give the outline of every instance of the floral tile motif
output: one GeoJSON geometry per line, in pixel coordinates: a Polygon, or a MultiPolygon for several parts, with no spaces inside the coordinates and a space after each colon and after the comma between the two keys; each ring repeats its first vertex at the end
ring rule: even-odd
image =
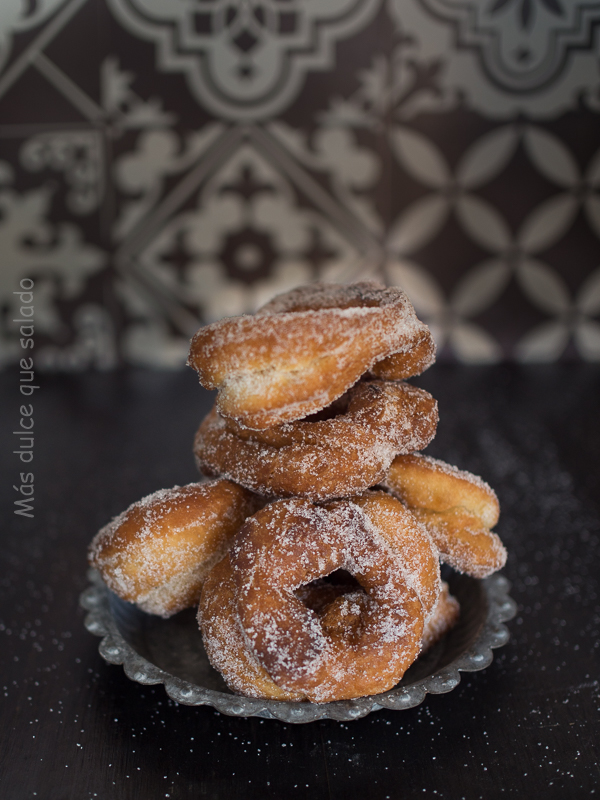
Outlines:
{"type": "Polygon", "coordinates": [[[310,70],[328,71],[332,69],[335,42],[359,30],[369,21],[379,6],[379,0],[216,0],[199,4],[194,0],[182,0],[175,4],[168,0],[110,0],[111,8],[119,20],[135,35],[155,43],[161,68],[185,73],[193,96],[215,115],[234,120],[254,120],[279,113],[292,102],[302,84],[305,73],[310,70]]]}
{"type": "Polygon", "coordinates": [[[579,96],[597,110],[597,29],[600,22],[600,9],[594,0],[467,0],[458,4],[452,0],[390,0],[390,9],[402,30],[414,39],[417,52],[423,57],[444,53],[444,94],[465,95],[470,103],[481,112],[492,117],[512,115],[520,111],[538,116],[556,115],[574,104],[579,96]]]}
{"type": "Polygon", "coordinates": [[[190,337],[199,325],[227,315],[251,312],[275,294],[303,282],[374,278],[403,286],[435,334],[441,358],[466,362],[600,360],[600,133],[596,3],[559,0],[494,0],[457,4],[442,0],[252,0],[248,2],[140,0],[40,0],[3,15],[0,30],[0,364],[19,359],[19,281],[35,281],[35,365],[45,370],[108,369],[123,363],[168,368],[182,368],[190,337]]]}
{"type": "Polygon", "coordinates": [[[490,80],[506,90],[517,92],[536,91],[561,78],[561,74],[567,67],[570,56],[576,51],[590,49],[594,29],[600,22],[600,9],[594,0],[497,0],[487,3],[469,2],[458,5],[448,0],[421,0],[423,6],[435,16],[452,23],[456,33],[457,50],[471,50],[475,52],[490,80]]]}
{"type": "MultiPolygon", "coordinates": [[[[21,352],[19,342],[20,295],[16,294],[23,279],[35,281],[35,332],[38,343],[44,339],[64,340],[68,326],[63,318],[65,308],[84,296],[86,284],[106,266],[108,256],[103,249],[86,239],[78,223],[77,217],[88,214],[97,209],[102,199],[102,184],[98,179],[103,155],[99,142],[92,134],[64,130],[57,133],[36,134],[26,140],[3,141],[5,153],[11,152],[12,158],[0,161],[0,249],[3,258],[0,273],[0,300],[3,312],[0,333],[0,359],[4,364],[15,360],[21,352]],[[27,186],[31,179],[31,173],[42,176],[42,182],[27,186]]],[[[105,355],[101,359],[108,366],[115,366],[114,356],[105,355]]],[[[112,327],[107,312],[98,306],[98,315],[106,317],[106,326],[112,327]]],[[[43,361],[45,357],[39,350],[35,356],[43,361]]]]}

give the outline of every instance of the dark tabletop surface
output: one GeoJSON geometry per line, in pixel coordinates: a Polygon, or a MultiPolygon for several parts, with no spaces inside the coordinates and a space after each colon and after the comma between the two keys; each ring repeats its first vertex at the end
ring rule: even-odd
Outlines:
{"type": "Polygon", "coordinates": [[[135,372],[42,378],[32,401],[35,435],[33,463],[25,466],[14,453],[21,398],[16,372],[3,375],[0,391],[2,414],[2,519],[0,637],[2,708],[0,795],[4,800],[38,797],[47,800],[190,798],[422,798],[482,798],[519,797],[578,798],[600,793],[600,610],[599,587],[600,545],[600,367],[585,366],[465,368],[437,365],[417,381],[440,401],[440,426],[428,453],[482,475],[496,489],[503,509],[497,530],[510,550],[505,573],[519,610],[509,625],[512,637],[486,670],[463,675],[461,684],[449,694],[429,695],[420,707],[402,711],[381,710],[349,723],[323,720],[303,725],[224,716],[207,707],[188,707],[169,700],[162,686],[143,686],[127,679],[121,667],[106,664],[97,651],[99,639],[85,630],[77,598],[87,585],[85,548],[97,529],[135,500],[159,488],[196,480],[190,440],[212,397],[199,388],[193,374],[135,372]],[[14,514],[20,472],[34,473],[34,518],[14,514]]]}

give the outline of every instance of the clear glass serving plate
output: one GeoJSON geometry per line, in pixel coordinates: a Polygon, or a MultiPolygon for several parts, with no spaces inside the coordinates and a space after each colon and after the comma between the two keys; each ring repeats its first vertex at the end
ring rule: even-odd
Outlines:
{"type": "Polygon", "coordinates": [[[90,632],[103,638],[98,650],[107,663],[122,664],[128,678],[142,684],[164,684],[167,694],[177,702],[190,705],[208,705],[227,715],[243,717],[255,716],[293,723],[304,723],[326,718],[342,721],[357,719],[382,708],[401,710],[419,705],[428,693],[437,694],[449,692],[460,683],[460,672],[471,672],[485,669],[493,660],[492,650],[506,644],[510,635],[504,623],[516,614],[516,603],[507,595],[511,584],[498,573],[482,581],[453,573],[444,576],[450,585],[451,592],[459,600],[461,611],[458,623],[439,643],[418,659],[394,688],[384,693],[352,700],[319,704],[263,700],[235,695],[227,687],[219,673],[210,666],[203,645],[194,610],[189,609],[167,620],[147,614],[131,604],[121,600],[107,588],[96,571],[90,570],[91,585],[81,594],[80,603],[88,612],[84,623],[90,632]]]}

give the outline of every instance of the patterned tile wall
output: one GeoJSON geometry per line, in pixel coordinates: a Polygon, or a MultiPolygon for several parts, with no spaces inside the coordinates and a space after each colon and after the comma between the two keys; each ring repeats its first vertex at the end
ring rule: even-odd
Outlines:
{"type": "Polygon", "coordinates": [[[183,365],[189,338],[201,322],[250,311],[279,291],[315,279],[346,282],[371,276],[406,289],[421,317],[432,326],[442,357],[469,363],[600,358],[600,3],[578,0],[258,0],[3,0],[0,23],[0,363],[10,364],[22,356],[22,315],[33,314],[36,366],[48,370],[109,369],[121,363],[177,368],[183,365]]]}

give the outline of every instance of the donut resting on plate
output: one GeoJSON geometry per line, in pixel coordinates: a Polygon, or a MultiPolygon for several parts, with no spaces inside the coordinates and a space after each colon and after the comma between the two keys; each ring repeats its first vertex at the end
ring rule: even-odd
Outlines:
{"type": "Polygon", "coordinates": [[[274,502],[247,520],[226,557],[209,576],[201,597],[199,617],[209,658],[235,692],[276,699],[306,699],[319,703],[383,692],[396,684],[418,655],[425,623],[433,615],[440,593],[439,564],[435,548],[424,530],[397,500],[382,492],[369,492],[359,497],[318,505],[297,498],[274,502]],[[305,586],[339,569],[349,572],[360,584],[361,592],[335,598],[321,616],[304,603],[298,593],[305,586]]]}
{"type": "Polygon", "coordinates": [[[213,565],[221,559],[244,520],[265,502],[242,487],[227,480],[218,480],[211,483],[198,483],[159,491],[135,503],[98,532],[88,550],[89,564],[98,569],[106,585],[120,597],[139,606],[142,610],[165,618],[198,603],[203,582],[213,565]]]}
{"type": "Polygon", "coordinates": [[[382,484],[403,501],[417,519],[427,528],[438,548],[443,561],[459,571],[476,578],[486,577],[504,566],[507,555],[506,550],[497,534],[490,530],[499,520],[499,503],[491,487],[477,476],[425,455],[414,453],[398,456],[393,462],[382,484]]]}

